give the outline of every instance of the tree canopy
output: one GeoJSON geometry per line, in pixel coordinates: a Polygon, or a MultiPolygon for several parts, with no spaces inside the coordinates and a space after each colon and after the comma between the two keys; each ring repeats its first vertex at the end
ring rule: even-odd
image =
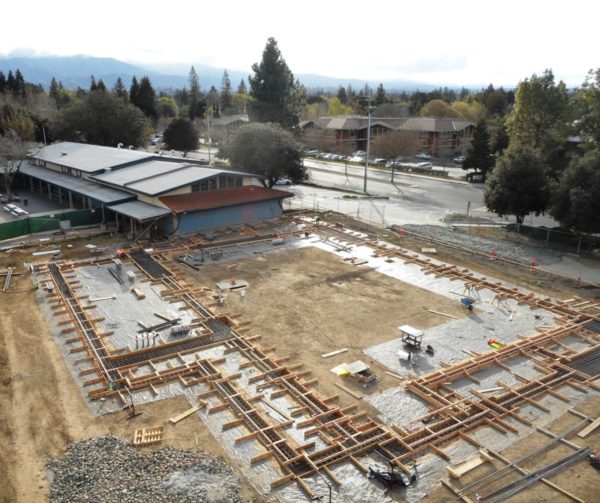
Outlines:
{"type": "Polygon", "coordinates": [[[494,165],[495,161],[491,153],[490,136],[485,120],[481,119],[477,124],[473,132],[473,137],[466,154],[464,162],[462,164],[462,169],[474,169],[485,176],[494,165]]]}
{"type": "Polygon", "coordinates": [[[60,111],[54,126],[56,138],[64,140],[81,141],[88,143],[115,147],[120,143],[127,145],[139,146],[145,144],[149,124],[141,110],[110,93],[95,91],[89,93],[74,104],[60,111]]]}
{"type": "Polygon", "coordinates": [[[460,118],[461,116],[458,112],[454,110],[446,103],[440,99],[435,99],[428,102],[421,108],[420,113],[421,117],[431,117],[454,118],[460,118]]]}
{"type": "Polygon", "coordinates": [[[170,122],[170,123],[163,133],[163,140],[168,149],[183,151],[185,156],[187,152],[195,150],[198,148],[199,136],[197,131],[192,122],[185,118],[176,118],[170,122]]]}
{"type": "Polygon", "coordinates": [[[249,113],[251,120],[258,122],[264,122],[279,123],[282,127],[290,129],[297,125],[306,100],[306,90],[298,82],[294,80],[294,76],[282,56],[275,39],[270,37],[263,52],[261,63],[256,63],[251,67],[255,75],[249,77],[251,101],[249,103],[249,113]]]}
{"type": "Polygon", "coordinates": [[[0,136],[0,180],[5,194],[6,200],[11,201],[12,197],[12,182],[26,156],[27,151],[22,140],[16,132],[12,130],[0,136]]]}
{"type": "Polygon", "coordinates": [[[600,150],[597,148],[589,151],[582,158],[574,158],[564,172],[555,188],[552,207],[550,212],[553,217],[560,222],[562,227],[578,231],[596,233],[600,232],[600,190],[600,150]]]}
{"type": "Polygon", "coordinates": [[[550,183],[542,162],[533,149],[517,145],[511,145],[497,161],[494,169],[487,180],[484,197],[485,204],[489,210],[497,213],[501,216],[514,215],[518,223],[522,223],[525,217],[532,212],[538,215],[547,209],[550,201],[550,183]]]}
{"type": "Polygon", "coordinates": [[[233,138],[220,146],[219,157],[228,159],[232,168],[252,173],[258,176],[265,187],[272,187],[277,178],[286,177],[295,182],[303,181],[305,170],[302,161],[303,146],[287,131],[277,124],[261,123],[254,123],[243,126],[233,138]]]}

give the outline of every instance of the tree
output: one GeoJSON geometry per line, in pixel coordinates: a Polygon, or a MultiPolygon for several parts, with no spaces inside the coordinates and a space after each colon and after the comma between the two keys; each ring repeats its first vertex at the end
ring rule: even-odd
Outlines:
{"type": "Polygon", "coordinates": [[[0,70],[0,94],[4,94],[6,90],[7,86],[6,78],[4,74],[0,70]]]}
{"type": "Polygon", "coordinates": [[[139,146],[145,143],[149,125],[141,110],[110,93],[98,92],[90,92],[78,102],[59,112],[54,128],[57,139],[76,141],[82,141],[88,143],[115,147],[120,143],[127,145],[139,146]]]}
{"type": "Polygon", "coordinates": [[[59,87],[55,77],[52,77],[52,78],[49,89],[49,94],[50,98],[54,101],[55,105],[58,107],[60,97],[59,94],[59,87]]]}
{"type": "Polygon", "coordinates": [[[288,67],[280,52],[275,39],[269,38],[263,53],[261,62],[253,65],[254,76],[249,76],[250,88],[250,95],[252,99],[249,103],[249,113],[252,120],[259,122],[268,122],[277,123],[286,128],[291,128],[297,126],[305,102],[306,96],[306,90],[302,91],[300,84],[294,80],[293,74],[288,67]]]}
{"type": "Polygon", "coordinates": [[[21,105],[4,104],[0,110],[0,134],[5,134],[12,132],[20,139],[26,141],[33,139],[35,127],[30,115],[21,105]]]}
{"type": "Polygon", "coordinates": [[[157,112],[161,118],[172,118],[176,116],[178,112],[178,108],[176,102],[172,97],[168,96],[160,96],[157,101],[157,112]]]}
{"type": "Polygon", "coordinates": [[[418,141],[418,137],[415,133],[407,131],[398,130],[392,131],[376,137],[373,141],[372,148],[372,152],[374,156],[389,159],[396,159],[411,156],[415,154],[417,150],[418,141]]]}
{"type": "Polygon", "coordinates": [[[204,118],[207,106],[206,101],[201,91],[198,76],[193,66],[192,66],[189,74],[188,81],[190,86],[189,95],[188,116],[192,121],[196,118],[204,118]]]}
{"type": "Polygon", "coordinates": [[[510,215],[515,215],[517,223],[522,223],[526,215],[533,213],[537,216],[548,208],[550,200],[550,183],[542,162],[533,149],[519,145],[512,144],[497,161],[494,169],[487,180],[484,197],[485,204],[490,211],[494,211],[501,216],[510,215]]]}
{"type": "Polygon", "coordinates": [[[327,111],[327,115],[331,117],[335,116],[348,115],[352,114],[352,108],[348,106],[342,104],[339,98],[335,97],[330,99],[327,111]]]}
{"type": "Polygon", "coordinates": [[[546,70],[542,76],[533,75],[519,84],[517,88],[515,105],[508,117],[506,122],[511,144],[519,143],[537,150],[545,163],[558,170],[562,167],[560,160],[562,147],[568,135],[569,109],[569,100],[565,84],[562,81],[555,85],[552,70],[546,70]]]}
{"type": "Polygon", "coordinates": [[[446,104],[443,100],[439,99],[435,99],[428,102],[421,108],[420,113],[421,117],[446,118],[459,118],[462,116],[446,104]]]}
{"type": "Polygon", "coordinates": [[[98,90],[98,86],[94,76],[95,75],[91,75],[90,80],[90,92],[96,91],[98,90]]]}
{"type": "Polygon", "coordinates": [[[254,123],[243,126],[233,138],[222,144],[219,150],[219,157],[229,159],[230,165],[234,168],[255,174],[259,176],[263,185],[270,188],[274,185],[275,180],[280,177],[287,177],[296,183],[304,180],[305,170],[302,160],[302,154],[303,148],[288,131],[284,130],[280,125],[265,123],[254,123]]]}
{"type": "Polygon", "coordinates": [[[490,137],[485,120],[481,119],[477,124],[473,132],[473,137],[466,154],[464,162],[462,164],[462,170],[472,169],[483,174],[484,178],[494,165],[495,161],[491,153],[490,137]]]}
{"type": "Polygon", "coordinates": [[[340,85],[337,92],[337,97],[338,99],[343,105],[347,105],[348,101],[348,97],[346,91],[344,87],[340,85]]]}
{"type": "Polygon", "coordinates": [[[131,103],[134,104],[137,102],[140,88],[139,85],[137,78],[133,75],[132,79],[129,92],[129,98],[131,103]]]}
{"type": "Polygon", "coordinates": [[[476,122],[483,118],[485,114],[485,108],[482,104],[477,101],[465,102],[467,101],[455,101],[449,106],[462,117],[469,119],[476,122]]]}
{"type": "Polygon", "coordinates": [[[116,81],[112,91],[114,95],[118,97],[127,101],[129,97],[128,93],[122,81],[121,77],[118,77],[116,81]]]}
{"type": "Polygon", "coordinates": [[[383,84],[381,83],[380,83],[376,91],[374,101],[375,105],[378,106],[384,104],[387,100],[386,95],[383,84]]]}
{"type": "Polygon", "coordinates": [[[580,117],[578,124],[578,130],[585,141],[595,144],[596,146],[600,145],[600,68],[596,70],[590,70],[581,88],[577,93],[576,98],[576,102],[579,109],[580,117]]]}
{"type": "Polygon", "coordinates": [[[242,78],[238,87],[237,94],[247,94],[247,87],[245,82],[242,78]]]}
{"type": "Polygon", "coordinates": [[[510,140],[506,126],[503,120],[496,129],[493,137],[491,149],[493,154],[498,157],[509,147],[510,140]]]}
{"type": "Polygon", "coordinates": [[[229,114],[233,103],[233,99],[231,87],[231,81],[228,74],[225,69],[223,76],[221,85],[220,100],[220,108],[224,114],[229,114]]]}
{"type": "Polygon", "coordinates": [[[600,220],[598,216],[600,212],[600,149],[597,147],[585,153],[583,157],[573,158],[568,167],[562,174],[553,194],[553,202],[550,212],[553,217],[560,222],[562,227],[576,231],[596,233],[600,232],[600,220]]]}
{"type": "Polygon", "coordinates": [[[15,176],[19,171],[21,165],[26,156],[27,151],[24,144],[18,134],[13,131],[9,131],[0,137],[0,177],[7,202],[12,200],[12,182],[15,176]]]}
{"type": "Polygon", "coordinates": [[[97,90],[101,92],[107,92],[107,88],[102,79],[99,79],[97,85],[97,90]]]}
{"type": "Polygon", "coordinates": [[[171,122],[165,130],[163,136],[163,140],[168,149],[183,151],[185,157],[187,152],[195,150],[198,148],[199,138],[198,132],[192,122],[185,118],[179,118],[171,121],[171,122]]]}
{"type": "Polygon", "coordinates": [[[156,93],[151,84],[150,79],[145,75],[141,80],[139,86],[139,91],[136,93],[135,98],[131,97],[132,103],[136,106],[149,118],[154,122],[159,117],[156,108],[156,93]]]}

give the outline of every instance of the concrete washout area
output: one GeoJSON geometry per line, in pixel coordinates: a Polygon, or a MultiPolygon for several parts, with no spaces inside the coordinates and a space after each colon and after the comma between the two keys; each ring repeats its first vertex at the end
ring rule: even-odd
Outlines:
{"type": "MultiPolygon", "coordinates": [[[[202,267],[221,267],[224,285],[236,274],[227,268],[233,263],[303,249],[317,249],[333,255],[349,270],[368,270],[443,297],[458,304],[464,296],[473,299],[473,309],[462,317],[441,314],[446,321],[425,329],[423,344],[431,345],[435,350],[433,355],[418,351],[409,362],[398,357],[398,352],[405,349],[399,332],[389,334],[389,340],[372,345],[365,339],[363,354],[396,375],[396,384],[363,396],[365,401],[377,410],[379,421],[387,427],[394,425],[409,433],[421,427],[413,421],[430,412],[429,403],[405,389],[401,379],[409,381],[491,351],[490,340],[502,346],[545,330],[560,328],[556,313],[500,296],[495,291],[454,278],[433,274],[417,264],[389,254],[374,253],[374,246],[383,246],[392,252],[397,248],[381,242],[367,244],[367,235],[348,231],[346,235],[316,233],[313,221],[306,219],[269,228],[271,233],[288,233],[286,238],[251,241],[222,249],[214,262],[204,252],[188,254],[186,260],[202,272],[202,267]]],[[[207,332],[206,320],[197,323],[198,313],[166,286],[149,280],[136,262],[125,258],[121,266],[110,260],[74,267],[67,272],[67,281],[88,317],[93,319],[111,358],[117,359],[144,349],[150,351],[207,332]],[[145,329],[179,317],[178,322],[159,329],[149,336],[145,329]],[[187,334],[172,334],[172,326],[192,326],[187,334]]],[[[210,360],[224,380],[232,378],[247,399],[263,396],[252,403],[258,412],[272,421],[289,441],[299,446],[313,440],[311,452],[327,449],[328,445],[321,436],[304,436],[316,426],[311,414],[290,396],[268,385],[270,378],[248,362],[247,354],[231,345],[227,328],[222,328],[222,340],[214,337],[208,346],[128,367],[127,375],[132,379],[158,375],[180,367],[210,360]]],[[[266,450],[230,407],[222,407],[223,398],[212,392],[208,380],[192,379],[181,377],[131,391],[132,400],[137,405],[182,395],[194,406],[201,396],[206,405],[195,412],[252,484],[264,497],[283,502],[310,501],[301,484],[286,483],[272,489],[271,483],[283,477],[278,465],[267,456],[256,462],[266,450]]],[[[327,498],[333,478],[341,483],[331,491],[331,502],[391,501],[400,497],[412,503],[429,494],[445,475],[447,466],[468,460],[477,454],[478,448],[465,439],[457,438],[440,448],[447,457],[447,462],[433,451],[418,457],[417,483],[388,495],[380,484],[371,482],[352,462],[344,461],[327,469],[332,475],[327,479],[318,471],[302,480],[315,494],[327,498]]],[[[90,397],[90,378],[97,364],[75,348],[81,339],[65,328],[68,319],[56,313],[56,306],[47,302],[47,291],[39,289],[38,296],[48,323],[90,408],[99,415],[122,410],[123,402],[118,396],[90,397]]],[[[506,392],[499,382],[510,388],[522,383],[522,378],[534,380],[543,375],[532,359],[518,355],[448,383],[448,388],[464,395],[472,390],[492,397],[506,392]]],[[[544,426],[597,391],[590,389],[585,393],[567,384],[556,388],[569,402],[548,394],[537,397],[535,403],[519,404],[519,414],[536,426],[544,426]]],[[[490,425],[477,426],[469,432],[483,446],[497,451],[507,447],[534,430],[510,415],[502,420],[514,429],[502,432],[490,425]]],[[[561,338],[557,352],[586,349],[591,346],[578,336],[561,338]]],[[[368,452],[359,459],[363,466],[385,470],[389,468],[376,453],[368,452]]],[[[213,283],[207,283],[199,296],[209,304],[223,293],[213,283]]],[[[233,296],[252,295],[253,283],[244,286],[227,294],[233,296]]],[[[413,253],[414,257],[428,262],[433,269],[446,265],[422,254],[413,253]]],[[[35,277],[41,286],[51,280],[53,275],[42,269],[35,277]]],[[[403,306],[397,305],[397,326],[404,325],[403,306]]],[[[187,280],[188,267],[180,261],[178,266],[187,280]]],[[[488,277],[486,281],[500,284],[498,280],[488,277]]],[[[184,284],[181,292],[194,289],[184,284]]],[[[151,253],[160,254],[162,249],[158,248],[151,253]]],[[[505,288],[517,288],[504,282],[505,288]]],[[[312,362],[303,362],[309,370],[312,362]]],[[[436,305],[424,306],[435,311],[436,305]]]]}

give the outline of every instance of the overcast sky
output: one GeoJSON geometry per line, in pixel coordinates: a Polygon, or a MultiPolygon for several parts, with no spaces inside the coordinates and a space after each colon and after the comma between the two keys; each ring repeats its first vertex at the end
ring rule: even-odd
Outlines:
{"type": "Polygon", "coordinates": [[[600,2],[592,0],[499,0],[428,0],[424,1],[386,0],[370,1],[340,0],[232,0],[203,2],[198,0],[105,0],[98,2],[59,0],[8,1],[2,8],[2,26],[0,30],[0,53],[6,54],[31,50],[46,54],[67,55],[82,54],[114,58],[139,63],[178,62],[190,64],[203,63],[222,68],[250,71],[250,66],[259,60],[268,37],[275,37],[288,65],[295,74],[306,73],[370,80],[411,80],[436,84],[467,85],[492,83],[511,86],[534,73],[552,68],[556,77],[572,85],[580,85],[589,69],[600,67],[600,40],[598,29],[600,2]]]}

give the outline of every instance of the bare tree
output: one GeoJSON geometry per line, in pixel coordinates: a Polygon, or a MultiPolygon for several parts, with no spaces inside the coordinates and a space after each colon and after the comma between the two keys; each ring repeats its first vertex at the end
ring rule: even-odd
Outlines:
{"type": "Polygon", "coordinates": [[[4,136],[0,137],[0,178],[5,194],[6,201],[9,202],[12,200],[12,183],[15,176],[18,173],[22,163],[26,156],[26,148],[20,137],[12,130],[7,132],[4,136]]]}
{"type": "Polygon", "coordinates": [[[373,155],[389,159],[394,159],[411,156],[415,153],[417,148],[418,138],[416,134],[408,131],[397,130],[380,135],[373,141],[372,148],[373,155]]]}

